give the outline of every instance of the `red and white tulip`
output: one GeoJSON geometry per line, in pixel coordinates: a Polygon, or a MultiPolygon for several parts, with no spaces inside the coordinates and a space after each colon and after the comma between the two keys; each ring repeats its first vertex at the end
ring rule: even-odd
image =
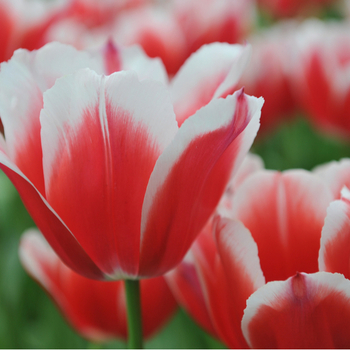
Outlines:
{"type": "Polygon", "coordinates": [[[231,65],[227,63],[225,53],[229,48],[224,46],[223,55],[224,79],[218,83],[216,74],[205,77],[205,71],[194,71],[191,76],[178,77],[177,84],[184,86],[187,78],[196,83],[208,79],[213,98],[199,102],[193,98],[194,114],[185,115],[186,120],[179,129],[171,98],[176,90],[174,83],[170,92],[166,85],[151,79],[140,80],[135,72],[125,70],[105,77],[102,63],[86,53],[79,53],[71,48],[55,44],[51,44],[36,52],[18,51],[10,61],[1,65],[1,76],[0,112],[6,137],[1,139],[0,166],[17,188],[26,207],[41,231],[59,256],[70,268],[85,276],[97,279],[107,279],[154,277],[163,274],[178,264],[215,209],[231,177],[248,151],[258,129],[260,112],[264,100],[245,95],[242,90],[219,99],[231,85],[226,77],[235,77],[234,66],[239,71],[242,66],[241,51],[234,47],[231,65]]]}

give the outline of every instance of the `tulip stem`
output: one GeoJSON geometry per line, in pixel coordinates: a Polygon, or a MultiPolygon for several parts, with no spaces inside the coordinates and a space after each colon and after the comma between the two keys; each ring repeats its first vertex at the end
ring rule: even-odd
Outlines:
{"type": "Polygon", "coordinates": [[[143,348],[142,325],[141,310],[140,289],[140,285],[139,280],[124,280],[126,293],[127,305],[128,332],[128,348],[131,349],[143,348]]]}

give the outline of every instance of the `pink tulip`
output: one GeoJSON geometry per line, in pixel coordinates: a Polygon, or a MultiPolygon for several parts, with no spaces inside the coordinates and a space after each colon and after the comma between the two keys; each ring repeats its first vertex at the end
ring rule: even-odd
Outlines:
{"type": "MultiPolygon", "coordinates": [[[[105,282],[88,279],[77,274],[70,269],[62,262],[37,230],[30,230],[25,232],[21,240],[19,253],[22,264],[27,271],[51,296],[65,317],[80,335],[90,340],[100,342],[107,341],[113,338],[120,338],[126,340],[127,336],[126,307],[126,301],[124,285],[122,281],[105,282]]],[[[153,279],[146,279],[141,281],[141,302],[143,325],[143,334],[146,339],[156,332],[173,314],[177,305],[163,277],[158,277],[153,279]]]]}
{"type": "MultiPolygon", "coordinates": [[[[17,188],[30,214],[54,250],[69,267],[85,276],[98,279],[153,277],[163,274],[178,264],[215,209],[232,174],[236,170],[253,141],[258,128],[260,112],[263,100],[245,95],[242,90],[224,98],[218,98],[231,86],[229,79],[241,74],[233,71],[241,69],[241,50],[232,46],[233,56],[227,45],[222,51],[205,49],[207,61],[202,62],[202,68],[222,58],[222,67],[206,71],[194,70],[189,75],[185,65],[171,88],[174,105],[166,85],[151,79],[139,80],[135,72],[125,71],[106,76],[97,74],[101,71],[101,60],[93,60],[91,56],[54,43],[36,52],[18,51],[10,61],[1,65],[0,113],[4,127],[5,139],[1,137],[0,166],[17,188]],[[186,87],[187,94],[182,101],[196,113],[182,115],[184,122],[179,129],[173,107],[180,106],[181,87],[186,87]],[[196,89],[203,81],[207,81],[209,90],[214,92],[211,98],[199,99],[196,89]],[[217,74],[223,72],[219,81],[217,74]],[[227,55],[231,57],[230,65],[227,55]]],[[[192,59],[202,61],[203,55],[199,54],[192,59]]]]}

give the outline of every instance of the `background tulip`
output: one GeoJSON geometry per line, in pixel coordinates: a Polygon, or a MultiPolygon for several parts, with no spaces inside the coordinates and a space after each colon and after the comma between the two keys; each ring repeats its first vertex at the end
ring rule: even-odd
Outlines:
{"type": "Polygon", "coordinates": [[[231,217],[242,221],[233,221],[227,218],[216,217],[213,224],[208,225],[194,243],[188,256],[180,266],[167,277],[179,303],[185,307],[201,325],[210,330],[205,324],[211,323],[215,335],[230,347],[240,348],[249,346],[248,338],[242,334],[241,322],[247,299],[266,282],[287,279],[299,271],[318,272],[318,255],[322,228],[327,208],[333,197],[327,185],[315,175],[304,171],[290,171],[282,173],[260,170],[250,175],[236,189],[231,198],[232,202],[231,217]],[[189,305],[191,295],[197,290],[196,277],[198,280],[201,293],[209,318],[195,310],[193,304],[189,305]],[[189,275],[185,273],[191,268],[195,270],[189,275]],[[186,275],[191,282],[184,283],[186,275]]]}
{"type": "MultiPolygon", "coordinates": [[[[126,301],[124,286],[122,281],[105,282],[88,279],[77,274],[64,265],[37,230],[25,231],[22,238],[19,252],[22,264],[28,272],[51,296],[65,317],[80,334],[90,340],[98,342],[105,342],[114,338],[127,339],[126,301]]],[[[143,323],[143,334],[146,339],[154,334],[173,314],[177,305],[163,277],[141,280],[141,299],[143,323]]]]}

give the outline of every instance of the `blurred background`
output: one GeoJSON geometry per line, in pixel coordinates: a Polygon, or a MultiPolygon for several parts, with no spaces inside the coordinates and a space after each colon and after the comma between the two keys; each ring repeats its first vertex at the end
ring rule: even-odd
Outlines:
{"type": "MultiPolygon", "coordinates": [[[[49,0],[0,0],[0,61],[8,60],[16,48],[36,49],[52,40],[71,44],[80,49],[96,47],[111,39],[121,45],[141,44],[148,55],[162,59],[171,78],[191,54],[204,44],[217,41],[233,43],[250,43],[252,47],[252,59],[236,89],[244,86],[247,94],[264,97],[266,101],[262,111],[261,128],[251,150],[262,157],[266,168],[281,170],[296,168],[312,169],[320,164],[350,156],[350,2],[323,0],[219,0],[174,0],[166,1],[138,0],[70,0],[63,1],[49,0]]],[[[60,313],[53,302],[37,283],[30,278],[21,266],[18,256],[19,240],[24,230],[35,226],[12,184],[1,171],[0,176],[0,348],[123,348],[127,345],[120,339],[104,344],[91,343],[79,336],[60,313]]],[[[200,329],[181,308],[157,334],[145,343],[147,348],[219,348],[224,346],[200,329]]]]}

